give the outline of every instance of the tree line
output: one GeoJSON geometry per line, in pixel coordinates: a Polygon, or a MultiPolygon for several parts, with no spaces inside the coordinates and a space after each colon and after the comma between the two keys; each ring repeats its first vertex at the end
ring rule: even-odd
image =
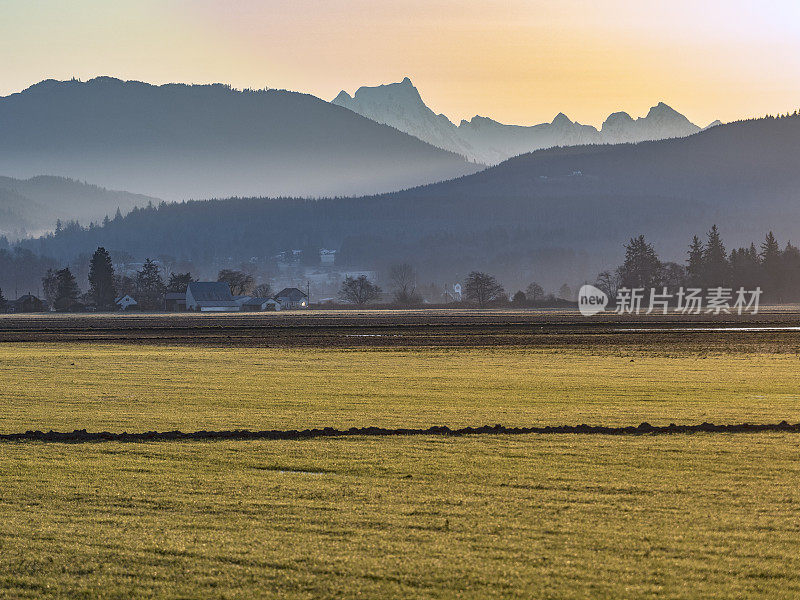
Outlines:
{"type": "Polygon", "coordinates": [[[613,299],[620,288],[666,289],[673,291],[681,287],[707,289],[720,287],[725,288],[753,290],[760,287],[764,300],[777,303],[800,301],[800,250],[788,241],[782,248],[771,230],[759,245],[752,243],[748,246],[736,248],[728,252],[717,226],[713,225],[703,240],[695,234],[687,248],[685,265],[661,261],[652,244],[648,243],[643,235],[631,239],[625,246],[625,259],[622,265],[613,271],[602,271],[595,284],[613,299]]]}
{"type": "MultiPolygon", "coordinates": [[[[98,311],[111,311],[117,309],[116,299],[128,294],[135,299],[140,310],[159,310],[164,308],[165,293],[185,293],[189,284],[196,280],[190,272],[171,273],[165,281],[160,265],[148,257],[133,276],[115,272],[110,253],[103,247],[98,247],[90,258],[88,277],[89,288],[87,293],[81,294],[76,278],[69,266],[61,269],[49,268],[40,281],[44,298],[50,307],[57,311],[79,311],[92,308],[98,311]]],[[[252,275],[238,270],[223,269],[219,271],[217,280],[228,284],[233,295],[254,295],[260,297],[271,297],[272,291],[269,283],[256,284],[252,275]]],[[[7,310],[7,303],[3,298],[0,302],[0,312],[7,310]]]]}
{"type": "MultiPolygon", "coordinates": [[[[800,301],[800,249],[788,241],[782,246],[771,230],[760,244],[754,243],[728,251],[717,226],[713,225],[703,238],[695,235],[688,244],[684,264],[662,260],[643,234],[632,238],[625,245],[625,259],[618,268],[601,272],[594,283],[613,299],[620,288],[666,289],[673,293],[679,288],[725,288],[753,290],[760,287],[765,301],[779,303],[800,301]]],[[[11,265],[16,269],[27,268],[33,270],[48,266],[40,285],[45,299],[56,311],[81,310],[88,306],[103,311],[116,309],[115,299],[126,294],[133,296],[142,310],[158,310],[163,308],[164,294],[170,292],[185,292],[189,283],[195,280],[189,272],[173,273],[165,280],[157,263],[148,257],[134,276],[116,273],[109,252],[99,246],[89,260],[89,291],[82,295],[70,267],[57,269],[49,262],[20,247],[12,251],[0,249],[0,266],[11,265]]],[[[361,306],[382,301],[401,306],[414,306],[424,304],[417,271],[410,263],[393,264],[388,270],[389,295],[384,295],[382,288],[365,276],[344,278],[337,298],[342,302],[361,306]]],[[[479,307],[495,305],[532,306],[545,305],[574,300],[573,290],[565,283],[556,293],[547,294],[538,282],[531,282],[524,291],[519,290],[510,297],[495,276],[481,271],[471,271],[463,282],[463,300],[479,307]]],[[[252,275],[236,269],[219,270],[217,280],[227,282],[233,294],[272,297],[270,283],[256,284],[252,275]]],[[[0,288],[0,311],[6,311],[8,302],[0,288]]]]}

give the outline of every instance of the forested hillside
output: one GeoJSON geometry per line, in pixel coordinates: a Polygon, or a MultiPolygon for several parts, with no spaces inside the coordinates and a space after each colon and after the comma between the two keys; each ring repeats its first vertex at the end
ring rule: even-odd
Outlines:
{"type": "Polygon", "coordinates": [[[131,193],[112,190],[62,177],[39,176],[28,179],[18,179],[0,176],[0,234],[15,238],[27,235],[39,235],[46,231],[54,229],[57,221],[78,220],[85,224],[102,221],[106,215],[113,217],[118,209],[125,214],[135,206],[146,206],[151,202],[159,202],[156,198],[131,193]]]}
{"type": "Polygon", "coordinates": [[[310,200],[252,198],[170,204],[132,212],[126,217],[89,231],[73,227],[57,235],[27,242],[24,246],[47,256],[68,257],[92,251],[98,244],[140,257],[166,254],[204,265],[264,258],[286,249],[337,248],[337,263],[376,267],[400,260],[411,261],[429,278],[450,278],[477,267],[493,271],[510,283],[526,280],[534,271],[555,279],[568,272],[573,277],[592,278],[601,267],[620,263],[623,242],[634,234],[645,234],[668,260],[684,260],[688,234],[705,232],[715,222],[731,245],[748,244],[772,228],[779,238],[796,242],[800,237],[800,175],[797,158],[800,147],[800,116],[760,119],[716,127],[684,139],[616,146],[582,147],[541,151],[513,159],[496,167],[468,177],[402,192],[361,198],[310,200]]]}

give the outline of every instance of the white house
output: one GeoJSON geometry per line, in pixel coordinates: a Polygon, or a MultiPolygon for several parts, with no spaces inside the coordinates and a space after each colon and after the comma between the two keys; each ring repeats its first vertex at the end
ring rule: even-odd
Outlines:
{"type": "Polygon", "coordinates": [[[297,288],[285,288],[275,295],[275,299],[282,310],[297,309],[307,309],[309,306],[308,298],[307,294],[297,288]]]}
{"type": "Polygon", "coordinates": [[[235,312],[240,310],[240,307],[234,299],[228,284],[224,282],[190,282],[187,288],[186,295],[186,309],[190,311],[211,312],[235,312]]]}
{"type": "Polygon", "coordinates": [[[119,308],[120,310],[125,311],[129,309],[138,305],[134,298],[129,295],[124,295],[115,299],[115,303],[119,308]]]}

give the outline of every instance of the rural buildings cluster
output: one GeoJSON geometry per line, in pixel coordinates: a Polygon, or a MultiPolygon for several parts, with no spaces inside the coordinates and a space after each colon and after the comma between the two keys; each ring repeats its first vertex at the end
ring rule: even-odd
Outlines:
{"type": "MultiPolygon", "coordinates": [[[[181,312],[185,311],[206,312],[273,311],[307,309],[309,305],[307,293],[297,288],[285,288],[273,296],[267,297],[258,297],[246,295],[233,295],[227,282],[190,282],[185,292],[167,292],[164,296],[164,312],[181,312]]],[[[26,294],[15,300],[7,301],[6,313],[23,313],[44,312],[52,309],[47,302],[32,294],[26,294]]],[[[132,294],[124,294],[113,299],[116,309],[122,311],[133,311],[139,309],[138,302],[132,294]]]]}

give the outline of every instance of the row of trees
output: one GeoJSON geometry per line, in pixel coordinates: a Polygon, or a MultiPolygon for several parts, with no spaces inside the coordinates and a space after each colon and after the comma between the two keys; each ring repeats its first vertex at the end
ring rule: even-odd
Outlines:
{"type": "MultiPolygon", "coordinates": [[[[508,296],[504,288],[494,276],[483,272],[471,271],[463,283],[463,299],[480,307],[485,307],[489,305],[508,302],[508,296]]],[[[417,273],[411,265],[404,263],[392,266],[389,270],[389,280],[392,303],[404,306],[422,305],[423,299],[417,288],[417,273]]],[[[339,300],[360,306],[380,300],[382,292],[381,288],[363,275],[356,278],[348,277],[343,282],[338,295],[339,300]]],[[[552,302],[558,299],[552,295],[546,296],[542,286],[533,281],[524,292],[520,290],[513,295],[512,303],[519,306],[538,303],[544,301],[552,302]]],[[[565,285],[559,292],[559,297],[568,300],[572,295],[571,289],[565,285]]]]}
{"type": "Polygon", "coordinates": [[[773,233],[769,232],[758,248],[753,242],[747,247],[737,248],[728,253],[718,228],[715,224],[708,232],[704,241],[695,235],[690,242],[685,266],[672,262],[662,262],[651,244],[641,235],[632,239],[625,246],[625,259],[622,265],[614,271],[605,271],[599,274],[596,285],[612,298],[616,297],[618,288],[668,288],[671,292],[681,287],[689,287],[705,289],[719,287],[750,290],[761,287],[764,298],[776,302],[800,301],[800,250],[789,242],[782,248],[773,233]]]}
{"type": "MultiPolygon", "coordinates": [[[[110,311],[116,309],[116,298],[130,294],[136,301],[141,310],[158,310],[164,307],[164,295],[171,292],[184,293],[191,282],[195,280],[189,272],[170,274],[165,282],[159,264],[147,257],[141,268],[132,276],[115,272],[111,256],[105,248],[99,246],[90,259],[88,276],[89,290],[82,296],[75,276],[69,267],[58,269],[49,268],[42,280],[43,295],[50,306],[59,311],[78,310],[90,305],[99,311],[110,311]]],[[[260,297],[270,297],[272,293],[269,283],[256,285],[252,276],[242,271],[226,269],[219,272],[218,281],[227,282],[234,295],[256,295],[260,297]]],[[[6,309],[0,305],[0,310],[6,309]]]]}
{"type": "MultiPolygon", "coordinates": [[[[87,305],[93,306],[99,311],[110,311],[116,308],[115,298],[128,294],[135,296],[139,306],[144,309],[156,309],[163,306],[163,296],[167,289],[157,264],[150,259],[146,260],[141,269],[132,277],[116,274],[110,255],[103,247],[99,247],[91,257],[88,276],[89,292],[82,296],[75,277],[69,267],[56,270],[49,268],[42,280],[42,288],[45,299],[55,310],[62,311],[76,310],[87,305]]],[[[171,277],[170,283],[183,276],[179,274],[171,277]]]]}

